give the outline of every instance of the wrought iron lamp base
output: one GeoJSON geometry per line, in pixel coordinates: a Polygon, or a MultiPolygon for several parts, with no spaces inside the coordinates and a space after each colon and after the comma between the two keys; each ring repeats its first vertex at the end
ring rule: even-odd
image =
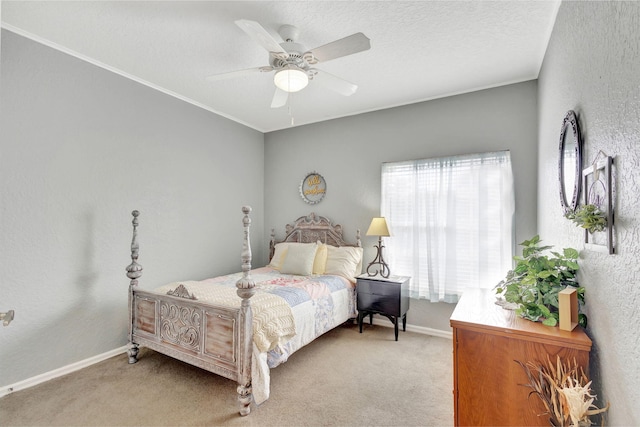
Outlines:
{"type": "Polygon", "coordinates": [[[384,261],[382,252],[383,247],[381,237],[379,237],[378,245],[374,245],[375,248],[377,248],[377,253],[376,257],[367,267],[367,273],[370,277],[379,275],[384,278],[388,278],[390,274],[390,270],[388,264],[384,261]],[[371,271],[372,267],[377,267],[371,271]]]}

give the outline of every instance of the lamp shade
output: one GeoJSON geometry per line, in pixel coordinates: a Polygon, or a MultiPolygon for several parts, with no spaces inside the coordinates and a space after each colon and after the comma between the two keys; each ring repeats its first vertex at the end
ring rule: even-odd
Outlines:
{"type": "Polygon", "coordinates": [[[280,89],[287,92],[296,92],[301,90],[307,86],[309,80],[307,74],[303,71],[294,67],[286,68],[277,72],[274,77],[274,84],[280,89]]]}
{"type": "Polygon", "coordinates": [[[366,235],[371,236],[391,236],[385,217],[377,217],[372,219],[371,223],[368,230],[367,229],[366,235]]]}

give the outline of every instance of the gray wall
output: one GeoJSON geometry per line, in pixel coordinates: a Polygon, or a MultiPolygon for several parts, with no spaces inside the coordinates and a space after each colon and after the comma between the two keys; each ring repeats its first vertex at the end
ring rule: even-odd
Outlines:
{"type": "Polygon", "coordinates": [[[544,241],[557,247],[573,247],[581,250],[579,280],[586,289],[586,313],[589,318],[588,333],[593,341],[591,375],[599,396],[598,405],[610,400],[611,406],[606,423],[613,425],[640,425],[640,389],[637,382],[640,377],[640,312],[638,308],[640,301],[640,174],[640,2],[562,2],[539,79],[539,189],[538,228],[544,241]],[[589,166],[600,149],[615,157],[616,215],[615,221],[616,255],[609,255],[583,249],[583,232],[562,218],[556,181],[558,139],[562,118],[569,108],[577,112],[585,144],[584,163],[589,166]]]}
{"type": "MultiPolygon", "coordinates": [[[[378,240],[364,235],[373,216],[379,216],[381,163],[385,162],[511,149],[516,191],[516,238],[518,242],[535,235],[536,229],[537,85],[535,81],[522,83],[396,108],[265,134],[265,232],[275,226],[278,239],[284,236],[283,224],[299,216],[315,212],[342,223],[346,240],[353,240],[357,228],[361,230],[366,264],[375,257],[373,246],[378,240]],[[324,201],[312,206],[305,204],[297,191],[304,174],[316,170],[327,180],[327,193],[324,201]]],[[[419,300],[411,300],[412,305],[407,317],[410,325],[450,332],[449,318],[454,306],[442,303],[434,304],[419,300]]]]}
{"type": "Polygon", "coordinates": [[[16,309],[15,322],[0,331],[0,385],[8,385],[114,349],[126,344],[127,296],[128,283],[124,268],[130,262],[131,210],[140,209],[140,262],[145,269],[140,286],[152,287],[174,280],[186,279],[185,271],[196,279],[239,270],[242,232],[241,206],[247,204],[255,207],[253,247],[259,258],[266,243],[262,241],[263,192],[262,183],[264,158],[263,134],[57,51],[3,30],[1,63],[0,162],[0,261],[0,310],[16,309]]]}

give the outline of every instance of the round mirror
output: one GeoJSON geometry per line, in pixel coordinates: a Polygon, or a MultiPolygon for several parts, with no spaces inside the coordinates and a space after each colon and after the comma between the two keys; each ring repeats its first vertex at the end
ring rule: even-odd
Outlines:
{"type": "Polygon", "coordinates": [[[581,183],[582,161],[581,155],[582,151],[582,142],[577,119],[574,110],[569,110],[563,120],[559,142],[559,178],[560,198],[562,207],[565,212],[574,211],[577,207],[581,189],[581,183]]]}

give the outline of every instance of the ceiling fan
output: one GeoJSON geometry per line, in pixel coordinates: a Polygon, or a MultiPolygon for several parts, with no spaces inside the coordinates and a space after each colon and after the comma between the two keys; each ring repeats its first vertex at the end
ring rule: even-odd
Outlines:
{"type": "Polygon", "coordinates": [[[291,25],[282,25],[278,32],[284,41],[280,43],[263,27],[257,22],[243,19],[234,22],[255,41],[269,52],[269,65],[219,74],[207,77],[207,80],[213,81],[242,76],[255,73],[262,73],[275,71],[274,82],[276,89],[271,105],[272,109],[286,105],[289,93],[301,90],[307,86],[311,79],[345,96],[351,96],[357,89],[357,85],[318,69],[311,67],[315,64],[346,56],[370,49],[370,41],[363,33],[357,33],[310,50],[295,41],[299,34],[299,30],[291,25]]]}

